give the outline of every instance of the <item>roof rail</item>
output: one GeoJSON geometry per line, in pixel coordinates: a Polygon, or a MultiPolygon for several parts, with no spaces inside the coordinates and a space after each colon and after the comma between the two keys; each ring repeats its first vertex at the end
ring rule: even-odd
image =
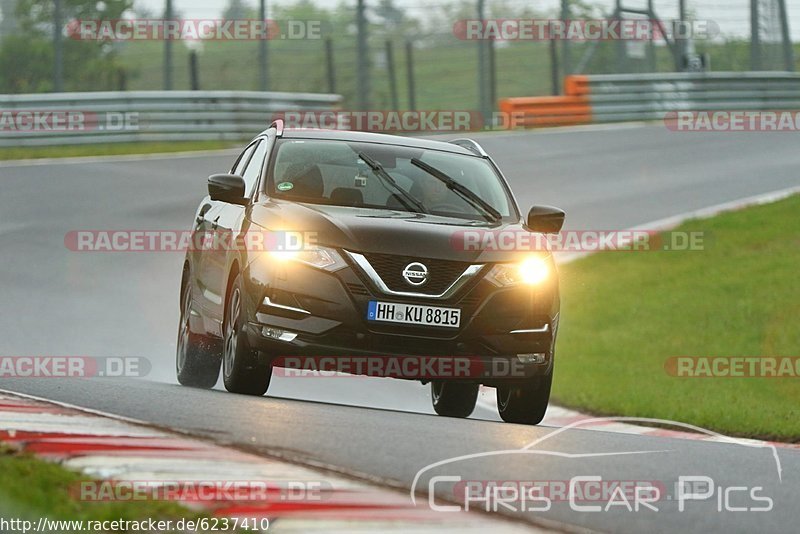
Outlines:
{"type": "Polygon", "coordinates": [[[475,141],[471,139],[465,138],[460,138],[458,139],[450,140],[449,143],[459,146],[468,150],[482,157],[487,157],[488,155],[480,145],[475,141]]]}
{"type": "Polygon", "coordinates": [[[271,123],[270,128],[274,127],[277,131],[277,136],[280,137],[282,136],[284,129],[284,123],[283,119],[276,119],[271,123]]]}

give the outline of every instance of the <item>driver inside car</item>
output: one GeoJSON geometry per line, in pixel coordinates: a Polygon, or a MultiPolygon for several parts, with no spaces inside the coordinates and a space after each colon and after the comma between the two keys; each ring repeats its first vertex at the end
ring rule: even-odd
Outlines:
{"type": "Polygon", "coordinates": [[[422,201],[425,205],[429,205],[435,207],[443,204],[447,204],[447,195],[448,189],[444,183],[434,178],[422,177],[415,182],[410,191],[412,196],[422,201]]]}

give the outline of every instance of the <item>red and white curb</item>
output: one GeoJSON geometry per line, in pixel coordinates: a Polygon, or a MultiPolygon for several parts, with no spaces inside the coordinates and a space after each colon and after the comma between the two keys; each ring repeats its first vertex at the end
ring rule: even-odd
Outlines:
{"type": "Polygon", "coordinates": [[[540,531],[534,527],[478,513],[439,513],[423,505],[413,506],[407,493],[387,489],[308,468],[227,448],[200,440],[154,429],[118,419],[10,393],[0,393],[0,442],[17,449],[85,474],[88,480],[109,480],[115,484],[147,481],[148,487],[170,484],[184,485],[246,482],[250,486],[266,487],[271,497],[263,500],[249,498],[245,501],[192,499],[178,502],[194,509],[199,507],[213,516],[254,520],[268,519],[270,532],[428,532],[505,532],[510,533],[540,531]],[[287,499],[292,487],[313,485],[315,498],[287,499]]]}
{"type": "MultiPolygon", "coordinates": [[[[603,418],[560,407],[551,403],[540,426],[563,427],[570,426],[574,428],[619,433],[692,440],[711,441],[729,443],[733,440],[736,442],[771,447],[800,449],[800,443],[767,442],[759,440],[729,437],[716,434],[708,434],[648,427],[616,421],[611,417],[603,418]]],[[[727,212],[736,211],[750,207],[773,203],[800,193],[800,185],[788,188],[748,197],[720,204],[640,225],[630,230],[668,231],[688,220],[709,218],[727,212]]],[[[481,386],[478,401],[481,406],[491,410],[497,410],[496,392],[495,388],[481,386]]],[[[595,252],[565,253],[556,257],[559,264],[565,264],[587,256],[595,252]]]]}

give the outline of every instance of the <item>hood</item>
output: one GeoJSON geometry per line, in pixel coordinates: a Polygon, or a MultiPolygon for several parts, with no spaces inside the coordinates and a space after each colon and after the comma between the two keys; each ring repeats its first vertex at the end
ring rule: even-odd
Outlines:
{"type": "Polygon", "coordinates": [[[521,223],[491,223],[386,209],[357,208],[337,206],[309,204],[272,200],[265,203],[253,206],[250,218],[253,223],[267,230],[279,230],[303,232],[315,232],[317,243],[356,252],[368,252],[480,263],[492,261],[509,261],[519,258],[520,251],[487,251],[474,241],[468,246],[464,245],[464,231],[473,235],[488,232],[526,232],[521,223]]]}

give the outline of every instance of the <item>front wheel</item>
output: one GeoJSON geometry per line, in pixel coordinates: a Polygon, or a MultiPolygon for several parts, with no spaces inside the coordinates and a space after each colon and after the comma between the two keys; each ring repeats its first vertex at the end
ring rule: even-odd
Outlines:
{"type": "Polygon", "coordinates": [[[248,341],[242,299],[243,291],[242,286],[243,280],[240,274],[234,282],[227,296],[226,315],[224,323],[223,372],[223,382],[228,391],[235,393],[257,396],[262,396],[268,389],[271,377],[271,364],[260,361],[258,352],[251,349],[248,341]]]}
{"type": "Polygon", "coordinates": [[[497,403],[500,416],[505,422],[532,425],[537,425],[543,420],[549,401],[552,379],[552,373],[531,379],[527,383],[497,387],[497,403]]]}
{"type": "Polygon", "coordinates": [[[479,389],[479,385],[475,383],[449,382],[441,381],[433,381],[431,384],[431,391],[432,403],[434,410],[438,415],[450,417],[465,418],[469,416],[474,410],[476,403],[479,389]]]}
{"type": "Polygon", "coordinates": [[[208,389],[215,385],[219,377],[221,358],[220,343],[214,339],[191,332],[189,323],[191,311],[191,283],[187,274],[181,296],[181,312],[176,351],[176,370],[178,382],[185,386],[208,389]]]}

